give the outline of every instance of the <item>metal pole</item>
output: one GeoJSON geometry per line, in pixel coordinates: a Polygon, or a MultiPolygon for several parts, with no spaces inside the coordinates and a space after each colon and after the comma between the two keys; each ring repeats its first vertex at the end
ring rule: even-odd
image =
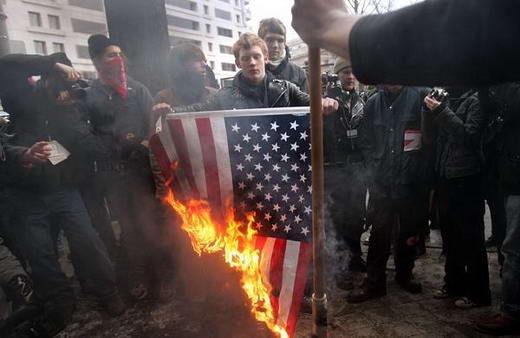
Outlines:
{"type": "Polygon", "coordinates": [[[312,306],[313,320],[312,337],[321,338],[327,337],[327,299],[325,291],[325,285],[324,268],[325,264],[324,241],[324,181],[323,148],[323,119],[321,101],[321,61],[319,48],[309,48],[309,68],[311,108],[311,141],[312,147],[311,151],[312,171],[312,203],[313,251],[313,287],[312,306]]]}

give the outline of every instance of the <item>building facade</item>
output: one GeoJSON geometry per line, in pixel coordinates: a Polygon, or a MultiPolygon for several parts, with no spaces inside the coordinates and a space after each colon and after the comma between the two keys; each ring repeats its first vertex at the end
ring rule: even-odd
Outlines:
{"type": "MultiPolygon", "coordinates": [[[[95,70],[88,55],[87,39],[92,34],[108,34],[103,0],[1,0],[6,17],[11,53],[48,54],[56,52],[65,52],[78,70],[88,77],[95,77],[95,70]]],[[[171,46],[184,42],[190,42],[199,46],[206,53],[210,65],[218,78],[233,76],[236,71],[231,47],[242,32],[248,31],[247,23],[252,15],[248,8],[249,0],[166,0],[166,10],[171,46]]]]}
{"type": "MultiPolygon", "coordinates": [[[[291,56],[291,61],[295,63],[307,71],[308,69],[308,45],[299,38],[293,39],[286,43],[289,48],[291,56]]],[[[333,72],[334,63],[336,59],[336,55],[324,49],[320,49],[321,59],[321,64],[322,72],[333,72]]]]}

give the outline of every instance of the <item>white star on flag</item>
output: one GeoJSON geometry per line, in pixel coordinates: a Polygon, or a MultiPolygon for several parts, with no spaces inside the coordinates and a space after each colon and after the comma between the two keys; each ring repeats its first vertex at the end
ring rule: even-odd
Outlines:
{"type": "Polygon", "coordinates": [[[306,140],[308,137],[307,131],[303,131],[305,132],[300,132],[300,139],[302,140],[306,140]]]}
{"type": "Polygon", "coordinates": [[[272,150],[276,152],[278,151],[280,147],[279,148],[278,143],[274,143],[276,144],[272,144],[272,150]]]}
{"type": "Polygon", "coordinates": [[[259,127],[257,123],[253,123],[255,124],[251,125],[251,129],[252,131],[257,132],[260,127],[259,127]]]}
{"type": "Polygon", "coordinates": [[[258,144],[257,144],[253,146],[253,150],[257,152],[261,152],[260,151],[262,147],[258,144]]]}
{"type": "Polygon", "coordinates": [[[250,141],[251,137],[246,133],[247,134],[243,135],[243,141],[248,142],[250,141]]]}
{"type": "Polygon", "coordinates": [[[284,133],[280,135],[282,140],[285,141],[287,141],[289,137],[289,136],[288,134],[284,132],[284,133]]]}
{"type": "Polygon", "coordinates": [[[238,144],[234,146],[234,149],[236,152],[240,152],[242,150],[242,146],[241,148],[240,144],[238,144]]]}
{"type": "Polygon", "coordinates": [[[276,120],[274,123],[270,123],[271,127],[271,130],[278,131],[276,130],[280,127],[279,126],[276,122],[276,120]]]}
{"type": "Polygon", "coordinates": [[[239,127],[237,123],[236,122],[233,126],[232,124],[232,131],[239,133],[238,132],[241,128],[239,127]]]}
{"type": "Polygon", "coordinates": [[[292,129],[296,130],[299,125],[296,121],[292,122],[290,124],[290,129],[292,129]]]}
{"type": "Polygon", "coordinates": [[[264,134],[262,134],[262,140],[268,142],[268,141],[270,137],[267,132],[264,134]]]}

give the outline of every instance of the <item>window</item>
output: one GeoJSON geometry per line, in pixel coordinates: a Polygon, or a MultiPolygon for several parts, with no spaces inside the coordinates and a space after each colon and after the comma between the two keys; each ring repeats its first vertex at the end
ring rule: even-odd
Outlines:
{"type": "Polygon", "coordinates": [[[58,53],[59,52],[64,53],[65,51],[64,44],[62,43],[58,43],[54,42],[53,45],[53,49],[54,53],[58,53]]]}
{"type": "Polygon", "coordinates": [[[231,63],[221,63],[222,69],[224,71],[234,71],[232,72],[236,71],[236,67],[235,64],[231,63]]]}
{"type": "Polygon", "coordinates": [[[57,30],[61,29],[60,19],[59,16],[53,15],[48,15],[49,26],[51,29],[55,29],[57,30]]]}
{"type": "Polygon", "coordinates": [[[239,0],[235,0],[235,6],[238,7],[239,7],[239,0]]]}
{"type": "Polygon", "coordinates": [[[200,30],[199,23],[199,22],[187,19],[174,16],[170,15],[167,15],[167,20],[169,25],[171,25],[182,28],[187,29],[199,31],[200,30]]]}
{"type": "Polygon", "coordinates": [[[173,36],[170,36],[169,38],[171,47],[172,46],[175,46],[184,43],[188,43],[201,47],[202,45],[201,41],[190,39],[173,36]]]}
{"type": "Polygon", "coordinates": [[[41,17],[40,13],[34,12],[29,12],[29,14],[30,26],[37,27],[41,27],[42,25],[41,17]]]}
{"type": "Polygon", "coordinates": [[[83,59],[90,59],[89,50],[88,51],[88,46],[76,45],[76,49],[78,58],[83,59]]]}
{"type": "Polygon", "coordinates": [[[239,23],[241,22],[240,17],[241,16],[237,14],[236,17],[236,22],[239,23]]]}
{"type": "Polygon", "coordinates": [[[232,47],[223,45],[218,46],[220,47],[220,53],[225,54],[231,54],[231,55],[233,54],[232,47]]]}
{"type": "Polygon", "coordinates": [[[209,15],[209,7],[206,5],[204,5],[203,9],[204,7],[204,13],[205,15],[209,15]]]}
{"type": "Polygon", "coordinates": [[[210,61],[210,65],[211,69],[213,69],[214,71],[215,67],[215,62],[214,61],[210,61]]]}
{"type": "Polygon", "coordinates": [[[35,54],[47,55],[47,51],[46,42],[44,41],[35,40],[34,43],[35,54]]]}
{"type": "Polygon", "coordinates": [[[227,11],[222,10],[217,8],[215,8],[215,15],[218,19],[219,18],[226,20],[231,21],[231,13],[227,11]]]}
{"type": "Polygon", "coordinates": [[[218,27],[218,35],[223,36],[229,37],[233,37],[232,30],[220,27],[218,27]]]}
{"type": "Polygon", "coordinates": [[[104,10],[103,1],[104,0],[68,0],[69,5],[93,10],[102,11],[104,10]]]}
{"type": "Polygon", "coordinates": [[[210,42],[208,42],[208,49],[211,53],[213,50],[213,44],[210,42]]]}
{"type": "Polygon", "coordinates": [[[73,31],[76,32],[90,34],[94,34],[105,33],[107,30],[105,24],[96,22],[87,21],[79,19],[72,18],[71,20],[73,31]]]}
{"type": "Polygon", "coordinates": [[[186,9],[193,11],[197,11],[198,7],[196,2],[187,0],[166,0],[166,4],[186,9]]]}
{"type": "Polygon", "coordinates": [[[238,34],[238,38],[240,38],[240,37],[242,34],[243,33],[239,31],[237,32],[238,34]]]}
{"type": "Polygon", "coordinates": [[[220,0],[220,1],[228,3],[231,1],[229,0],[220,0]]]}
{"type": "Polygon", "coordinates": [[[206,24],[206,31],[207,33],[211,33],[211,25],[210,24],[206,24]]]}
{"type": "Polygon", "coordinates": [[[97,78],[97,72],[89,71],[83,71],[81,72],[84,79],[86,79],[93,80],[97,78]]]}

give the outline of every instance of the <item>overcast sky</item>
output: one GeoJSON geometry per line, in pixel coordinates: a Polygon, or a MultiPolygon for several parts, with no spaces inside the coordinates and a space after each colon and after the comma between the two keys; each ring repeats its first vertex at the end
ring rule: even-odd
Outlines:
{"type": "MultiPolygon", "coordinates": [[[[257,32],[259,22],[262,18],[271,17],[276,17],[283,21],[288,29],[287,39],[290,40],[298,36],[291,26],[291,8],[293,4],[294,0],[251,0],[250,7],[252,14],[252,20],[250,21],[250,25],[255,33],[257,32]]],[[[417,2],[417,0],[394,0],[394,9],[405,6],[413,2],[417,2]]]]}

